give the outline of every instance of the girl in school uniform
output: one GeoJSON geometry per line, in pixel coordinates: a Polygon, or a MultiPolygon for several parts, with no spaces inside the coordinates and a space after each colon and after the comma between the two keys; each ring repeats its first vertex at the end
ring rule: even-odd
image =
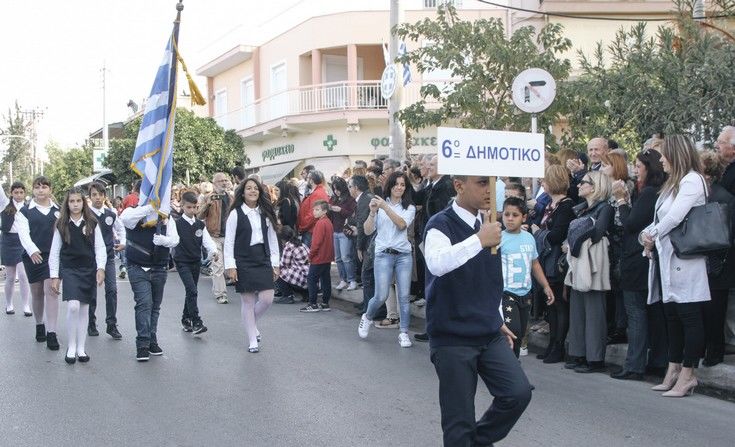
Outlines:
{"type": "Polygon", "coordinates": [[[241,294],[241,312],[249,344],[248,352],[253,353],[259,352],[258,344],[261,338],[256,325],[257,321],[272,304],[274,295],[274,281],[279,275],[279,246],[275,230],[277,221],[272,203],[262,184],[251,177],[239,185],[235,191],[235,195],[226,224],[224,247],[224,259],[227,276],[236,283],[236,291],[241,294]]]}
{"type": "Polygon", "coordinates": [[[69,364],[74,364],[77,359],[84,364],[91,359],[86,353],[85,346],[89,317],[89,305],[97,292],[96,287],[104,283],[107,258],[106,247],[101,230],[93,213],[86,202],[83,190],[77,186],[67,190],[61,209],[60,215],[55,226],[49,257],[49,270],[54,293],[58,294],[63,285],[63,300],[68,302],[67,309],[67,320],[68,348],[64,360],[69,364]]]}
{"type": "Polygon", "coordinates": [[[33,199],[16,214],[15,224],[19,238],[25,252],[21,255],[31,291],[33,312],[36,320],[36,342],[46,342],[49,350],[59,350],[59,345],[56,333],[59,306],[57,293],[52,290],[51,285],[48,262],[55,222],[59,215],[59,208],[53,201],[51,182],[45,176],[39,176],[33,182],[33,199]]]}
{"type": "Polygon", "coordinates": [[[10,198],[7,197],[4,190],[0,188],[0,227],[3,236],[0,242],[0,257],[6,272],[5,291],[6,303],[6,314],[11,315],[15,313],[13,302],[13,295],[16,277],[18,281],[23,305],[24,315],[28,317],[32,316],[30,301],[30,288],[22,261],[23,247],[20,242],[15,222],[16,214],[25,204],[25,186],[20,182],[14,182],[10,188],[10,198]]]}

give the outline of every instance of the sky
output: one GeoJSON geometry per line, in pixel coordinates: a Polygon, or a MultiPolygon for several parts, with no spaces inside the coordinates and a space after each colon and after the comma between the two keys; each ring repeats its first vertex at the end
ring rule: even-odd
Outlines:
{"type": "MultiPolygon", "coordinates": [[[[16,100],[24,110],[39,109],[45,113],[39,124],[39,148],[52,139],[65,148],[82,144],[90,133],[102,127],[102,66],[107,66],[107,122],[123,121],[130,115],[126,105],[131,98],[139,105],[149,92],[176,14],[176,0],[0,0],[0,113],[3,117],[1,127],[5,127],[5,117],[16,100]]],[[[235,45],[238,39],[248,39],[252,32],[305,0],[185,0],[180,30],[179,49],[193,75],[196,68],[235,45]]],[[[206,79],[197,77],[199,89],[206,92],[206,79]]]]}

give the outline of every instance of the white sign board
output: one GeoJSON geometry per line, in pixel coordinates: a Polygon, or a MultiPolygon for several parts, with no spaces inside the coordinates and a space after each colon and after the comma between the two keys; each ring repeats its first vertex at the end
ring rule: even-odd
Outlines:
{"type": "Polygon", "coordinates": [[[103,163],[107,156],[107,152],[103,149],[93,149],[93,172],[96,173],[100,172],[107,168],[103,167],[103,163]]]}
{"type": "Polygon", "coordinates": [[[385,100],[389,100],[393,95],[395,93],[397,81],[396,79],[397,77],[396,69],[394,63],[386,66],[381,77],[381,95],[385,100]]]}
{"type": "Polygon", "coordinates": [[[437,131],[438,155],[438,172],[442,174],[459,175],[529,177],[544,177],[544,159],[545,151],[543,134],[486,130],[439,127],[437,131]]]}

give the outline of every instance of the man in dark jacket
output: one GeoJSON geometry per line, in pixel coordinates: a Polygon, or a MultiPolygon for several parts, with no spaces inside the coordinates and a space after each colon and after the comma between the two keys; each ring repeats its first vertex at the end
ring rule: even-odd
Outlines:
{"type": "Polygon", "coordinates": [[[725,126],[721,132],[715,144],[715,146],[720,156],[727,165],[721,179],[718,183],[734,196],[735,194],[735,127],[731,126],[725,126]]]}
{"type": "Polygon", "coordinates": [[[356,244],[357,258],[362,265],[361,273],[363,288],[363,301],[360,314],[364,313],[367,308],[367,303],[372,297],[374,293],[374,275],[372,258],[373,254],[369,253],[369,249],[371,238],[365,235],[364,228],[364,223],[367,219],[370,213],[369,204],[373,196],[368,190],[369,188],[367,177],[357,175],[352,177],[348,183],[350,193],[357,203],[355,210],[354,221],[354,225],[356,228],[356,244]]]}

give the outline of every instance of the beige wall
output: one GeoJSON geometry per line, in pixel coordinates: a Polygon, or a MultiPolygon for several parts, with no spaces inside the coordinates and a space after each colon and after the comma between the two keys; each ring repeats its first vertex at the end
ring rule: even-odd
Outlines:
{"type": "MultiPolygon", "coordinates": [[[[252,74],[253,70],[253,60],[251,59],[243,63],[214,77],[212,83],[212,91],[209,92],[209,100],[213,105],[215,93],[224,88],[227,90],[227,101],[228,111],[238,110],[242,107],[241,100],[241,81],[252,74]]],[[[214,108],[211,110],[214,112],[214,108]]]]}
{"type": "Polygon", "coordinates": [[[379,45],[375,46],[358,46],[357,51],[357,57],[363,59],[364,71],[364,80],[376,80],[381,78],[385,65],[383,55],[383,51],[379,45]]]}

